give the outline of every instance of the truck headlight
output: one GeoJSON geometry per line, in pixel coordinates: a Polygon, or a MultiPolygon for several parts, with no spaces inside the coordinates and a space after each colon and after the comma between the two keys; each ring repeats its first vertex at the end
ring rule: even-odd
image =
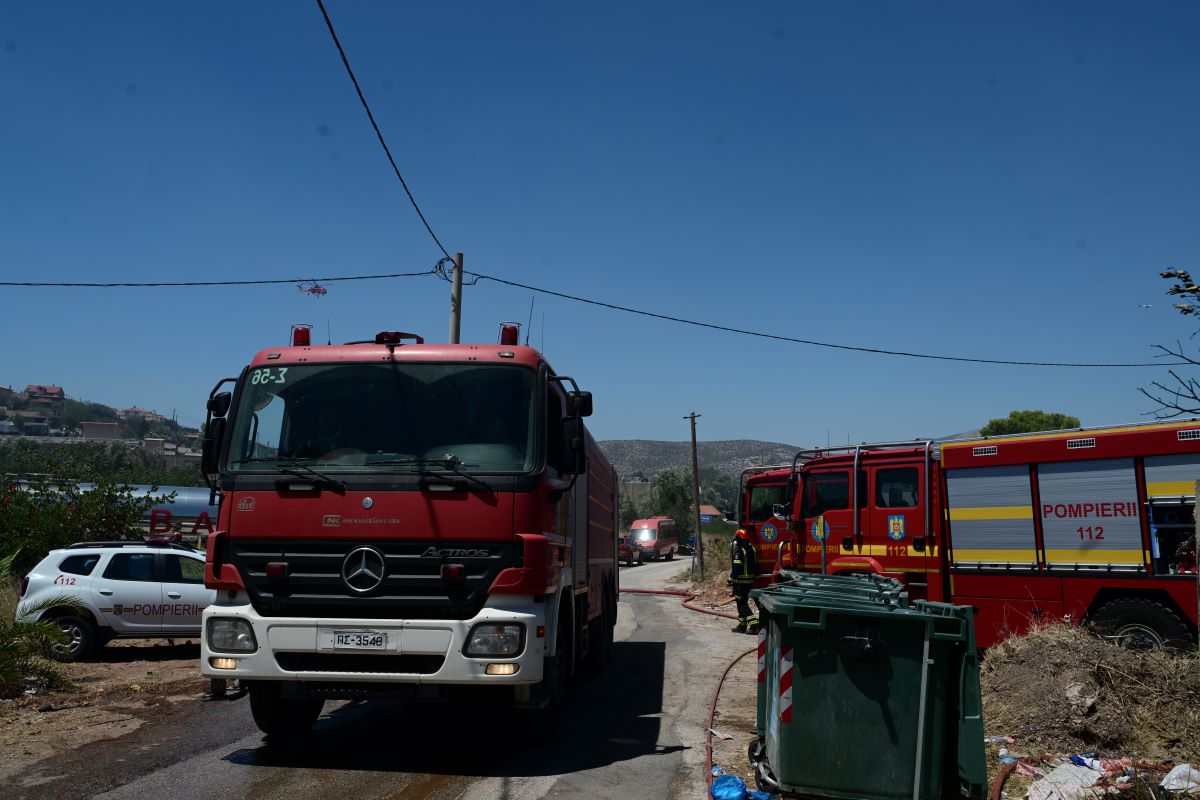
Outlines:
{"type": "Polygon", "coordinates": [[[243,653],[256,651],[258,648],[252,628],[248,621],[234,618],[216,618],[208,620],[207,635],[208,646],[211,650],[219,652],[236,652],[243,653]]]}
{"type": "Polygon", "coordinates": [[[465,654],[469,656],[479,657],[512,656],[521,653],[524,626],[517,624],[506,624],[482,623],[474,627],[469,634],[465,654]]]}

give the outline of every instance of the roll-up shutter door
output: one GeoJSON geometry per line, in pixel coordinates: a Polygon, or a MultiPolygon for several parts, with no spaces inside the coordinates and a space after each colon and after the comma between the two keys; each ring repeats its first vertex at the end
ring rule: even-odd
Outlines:
{"type": "Polygon", "coordinates": [[[1143,570],[1144,561],[1134,465],[1131,458],[1038,465],[1038,474],[1043,536],[1047,565],[1052,569],[1081,569],[1096,568],[1132,570],[1143,570]]]}
{"type": "Polygon", "coordinates": [[[1174,497],[1179,498],[1190,498],[1194,496],[1196,480],[1200,480],[1200,453],[1148,457],[1144,459],[1148,498],[1174,497]]]}
{"type": "Polygon", "coordinates": [[[951,559],[956,566],[971,567],[1035,568],[1037,559],[1029,471],[1026,465],[947,470],[947,481],[950,528],[951,559]]]}

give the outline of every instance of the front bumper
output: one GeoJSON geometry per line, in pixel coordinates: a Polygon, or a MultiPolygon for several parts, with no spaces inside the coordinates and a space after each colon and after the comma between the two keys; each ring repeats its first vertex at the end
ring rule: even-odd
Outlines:
{"type": "Polygon", "coordinates": [[[470,620],[413,620],[350,618],[328,619],[262,616],[247,602],[208,606],[203,613],[201,675],[211,678],[320,682],[437,685],[469,684],[510,686],[534,684],[542,679],[546,640],[537,636],[537,630],[545,625],[544,607],[527,597],[504,597],[486,606],[470,620]],[[469,657],[462,653],[469,633],[477,623],[519,623],[526,629],[521,653],[510,657],[495,656],[469,657]],[[246,654],[211,649],[208,622],[211,618],[241,619],[251,624],[258,650],[246,654]],[[332,639],[333,632],[380,632],[387,635],[386,650],[335,650],[332,639]],[[485,673],[489,664],[516,664],[514,675],[490,675],[485,673]],[[219,659],[228,665],[232,659],[232,668],[215,668],[213,661],[219,659]]]}

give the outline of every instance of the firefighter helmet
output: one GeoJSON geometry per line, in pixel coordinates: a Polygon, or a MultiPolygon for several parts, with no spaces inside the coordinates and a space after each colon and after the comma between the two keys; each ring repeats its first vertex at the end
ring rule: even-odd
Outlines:
{"type": "Polygon", "coordinates": [[[738,528],[735,535],[739,539],[749,539],[749,534],[747,530],[743,528],[738,528]]]}

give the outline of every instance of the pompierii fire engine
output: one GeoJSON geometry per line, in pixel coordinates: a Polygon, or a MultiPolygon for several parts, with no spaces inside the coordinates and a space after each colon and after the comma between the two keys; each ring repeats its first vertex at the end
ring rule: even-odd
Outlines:
{"type": "Polygon", "coordinates": [[[1093,621],[1101,631],[1128,644],[1146,646],[1194,643],[1197,630],[1197,570],[1194,510],[1196,481],[1200,476],[1200,419],[949,441],[904,442],[842,447],[801,452],[791,478],[790,531],[781,558],[782,567],[836,573],[872,572],[901,579],[913,597],[975,606],[979,644],[986,647],[1041,620],[1093,621]]]}
{"type": "Polygon", "coordinates": [[[413,334],[383,331],[368,341],[313,347],[306,327],[295,327],[291,346],[264,349],[237,377],[218,383],[209,398],[202,467],[220,498],[218,523],[208,542],[205,582],[218,596],[205,612],[201,672],[208,678],[237,679],[249,692],[254,719],[264,733],[282,737],[309,730],[326,699],[384,697],[435,701],[463,691],[521,707],[554,708],[577,668],[605,666],[617,613],[616,476],[582,421],[592,410],[591,395],[556,373],[538,351],[519,344],[517,325],[504,325],[498,344],[428,344],[413,334]]]}
{"type": "Polygon", "coordinates": [[[738,526],[749,532],[749,541],[756,550],[758,575],[754,585],[760,587],[769,584],[776,570],[780,545],[784,541],[787,527],[786,517],[775,514],[786,501],[791,467],[786,465],[774,465],[746,468],[739,477],[738,526]]]}

